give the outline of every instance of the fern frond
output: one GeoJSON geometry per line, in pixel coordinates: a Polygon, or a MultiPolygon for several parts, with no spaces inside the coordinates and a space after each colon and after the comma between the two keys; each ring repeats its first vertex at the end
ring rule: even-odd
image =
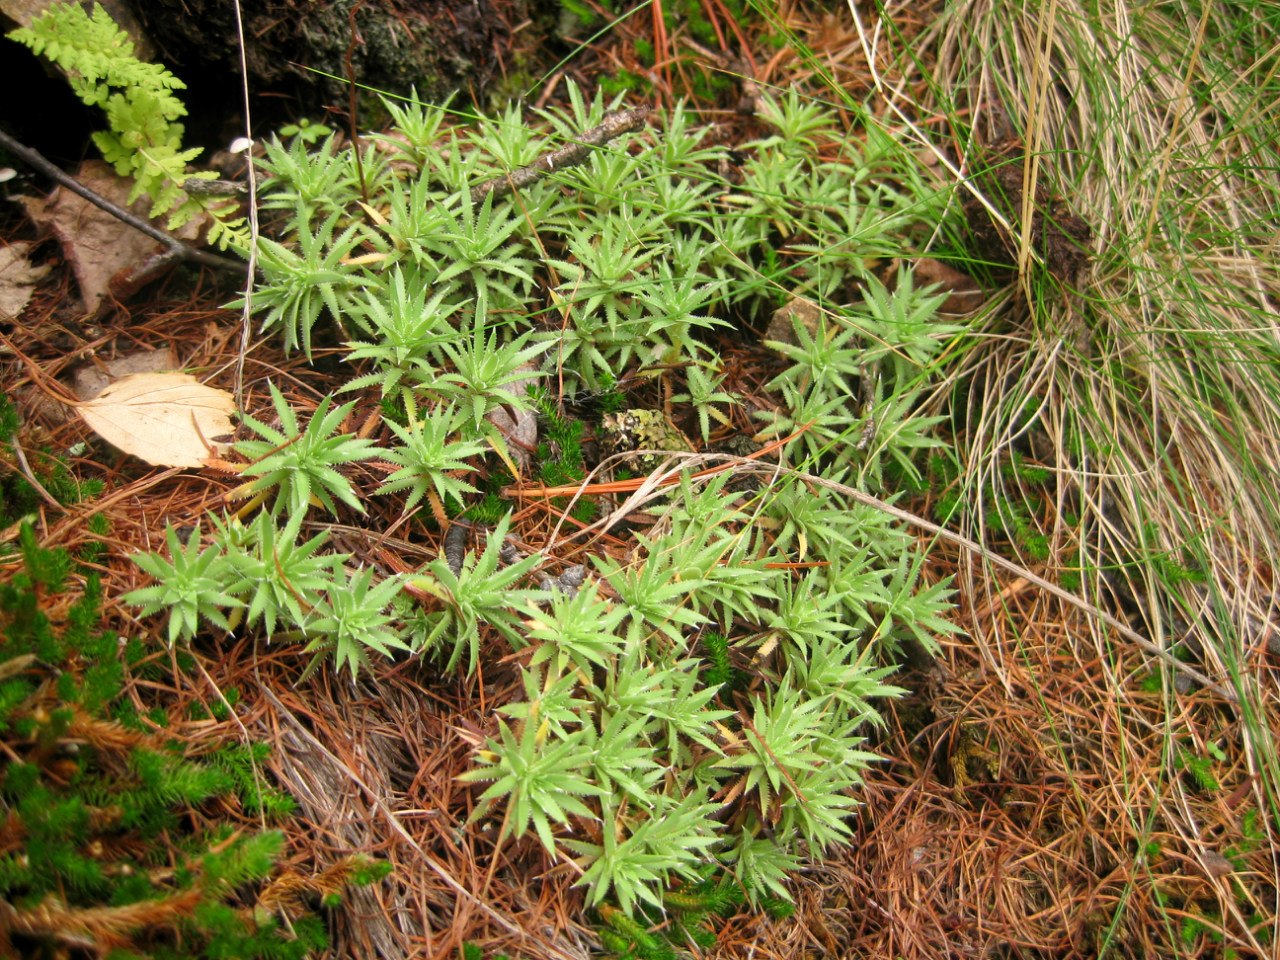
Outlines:
{"type": "Polygon", "coordinates": [[[126,32],[119,28],[100,4],[95,3],[91,15],[77,4],[54,4],[27,27],[14,30],[7,36],[56,63],[67,75],[73,88],[86,104],[106,108],[113,88],[134,91],[140,96],[151,96],[156,113],[168,121],[186,115],[185,106],[170,91],[185,89],[185,84],[161,65],[143,62],[136,58],[132,41],[126,32]]]}
{"type": "Polygon", "coordinates": [[[169,229],[180,227],[207,214],[213,222],[226,217],[230,222],[213,230],[218,245],[247,250],[248,244],[236,219],[236,206],[220,198],[190,197],[181,187],[188,178],[213,179],[213,172],[188,174],[187,167],[202,152],[201,148],[182,148],[184,127],[176,121],[188,112],[175,93],[186,85],[162,65],[141,61],[136,57],[132,40],[97,3],[91,15],[76,4],[52,5],[28,27],[13,30],[7,36],[54,62],[66,75],[74,92],[84,103],[103,109],[110,129],[93,134],[94,143],[119,175],[134,179],[130,203],[144,195],[151,200],[150,217],[169,215],[169,229]]]}

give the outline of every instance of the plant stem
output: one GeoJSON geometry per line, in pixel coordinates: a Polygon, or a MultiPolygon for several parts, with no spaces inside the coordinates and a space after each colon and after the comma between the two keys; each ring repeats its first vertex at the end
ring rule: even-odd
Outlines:
{"type": "Polygon", "coordinates": [[[528,186],[557,170],[578,165],[586,160],[592,148],[601,146],[621,135],[639,129],[650,111],[646,105],[636,108],[612,112],[606,115],[600,124],[584,132],[575,140],[541,157],[528,166],[483,182],[471,189],[472,203],[479,203],[490,193],[500,195],[528,186]]]}

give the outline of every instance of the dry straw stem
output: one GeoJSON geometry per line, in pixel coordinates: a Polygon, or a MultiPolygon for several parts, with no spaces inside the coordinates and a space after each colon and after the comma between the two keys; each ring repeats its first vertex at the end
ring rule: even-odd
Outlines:
{"type": "MultiPolygon", "coordinates": [[[[1233,911],[1232,881],[1253,886],[1269,855],[1257,849],[1231,881],[1213,875],[1212,864],[1239,818],[1239,790],[1248,791],[1249,775],[1242,757],[1220,771],[1225,788],[1217,795],[1189,797],[1182,815],[1165,823],[1152,816],[1168,799],[1169,784],[1162,779],[1164,708],[1157,694],[1127,705],[1106,696],[1105,678],[1093,663],[1074,658],[1071,635],[1087,628],[1083,617],[1031,589],[1014,596],[1006,613],[990,622],[988,634],[1010,666],[1003,678],[984,668],[977,651],[966,643],[948,647],[933,682],[897,704],[889,704],[888,765],[866,785],[864,812],[851,845],[798,885],[804,926],[786,933],[795,957],[808,940],[841,942],[844,956],[1002,956],[1012,942],[1027,956],[1169,956],[1169,928],[1161,921],[1156,896],[1176,897],[1176,909],[1233,911]],[[976,731],[998,757],[999,777],[962,789],[950,784],[948,741],[976,731]],[[841,910],[840,900],[869,907],[841,910]]],[[[1214,711],[1205,697],[1177,719],[1191,725],[1214,711]]],[[[1249,941],[1234,931],[1228,942],[1247,950],[1249,941]]],[[[965,622],[976,623],[977,612],[966,611],[965,622]]]]}
{"type": "MultiPolygon", "coordinates": [[[[970,424],[978,480],[996,483],[991,464],[1031,425],[1021,415],[1020,399],[1039,400],[1034,426],[1051,434],[1059,473],[1076,484],[1100,534],[1090,546],[1104,553],[1108,534],[1138,562],[1140,547],[1180,557],[1198,545],[1220,595],[1240,612],[1272,609],[1269,572],[1280,555],[1275,484],[1259,482],[1280,463],[1280,402],[1272,370],[1277,341],[1272,300],[1280,285],[1275,258],[1252,229],[1274,215],[1280,183],[1273,165],[1268,176],[1259,161],[1271,151],[1262,123],[1228,125],[1228,119],[1255,118],[1274,109],[1257,102],[1258,85],[1213,73],[1199,57],[1199,41],[1184,53],[1187,23],[1163,19],[1165,12],[1110,3],[1097,21],[1082,5],[1059,3],[1020,15],[1003,5],[974,1],[938,21],[940,87],[971,91],[976,110],[999,103],[1006,116],[1022,121],[1029,177],[1051,177],[1098,233],[1092,267],[1077,291],[1039,291],[1014,336],[992,337],[972,355],[970,370],[988,390],[970,424]],[[1207,111],[1190,94],[1197,84],[1212,98],[1207,111]],[[1141,530],[1154,525],[1155,543],[1139,544],[1141,530]]],[[[1134,562],[1127,568],[1138,598],[1150,603],[1154,628],[1167,627],[1169,618],[1153,608],[1162,585],[1150,579],[1151,563],[1134,562]]],[[[1195,625],[1212,656],[1234,640],[1203,621],[1195,625]]],[[[1194,29],[1202,37],[1213,11],[1210,5],[1194,29]]],[[[1226,676],[1237,663],[1220,660],[1210,665],[1226,676]]],[[[1010,311],[999,311],[991,322],[1007,324],[1010,311]]],[[[1034,280],[1021,260],[1020,284],[1034,280]]]]}
{"type": "MultiPolygon", "coordinates": [[[[955,4],[927,38],[938,45],[938,74],[930,108],[972,106],[973,130],[958,130],[966,154],[950,170],[960,176],[982,142],[1008,120],[1021,121],[1028,179],[1050,179],[1073,200],[1097,232],[1092,269],[1077,291],[1037,291],[1032,316],[1018,315],[1016,297],[993,304],[985,346],[970,362],[988,394],[971,406],[988,414],[972,421],[974,450],[990,464],[1030,425],[1010,415],[1010,383],[1025,397],[1042,399],[1041,420],[1052,410],[1084,410],[1095,433],[1118,442],[1072,457],[1065,437],[1057,436],[1060,469],[1078,474],[1081,489],[1116,488],[1112,499],[1125,515],[1154,504],[1157,520],[1193,510],[1224,586],[1241,575],[1254,590],[1275,551],[1273,485],[1252,483],[1259,471],[1277,463],[1277,403],[1266,363],[1276,344],[1272,299],[1280,286],[1273,252],[1260,231],[1275,211],[1277,185],[1268,125],[1276,108],[1260,99],[1260,63],[1232,74],[1205,66],[1199,52],[1214,7],[1193,23],[1195,40],[1183,63],[1172,58],[1185,47],[1187,25],[1158,10],[1133,13],[1125,4],[1108,4],[1096,22],[1083,6],[1057,3],[1019,13],[996,3],[955,4]],[[1189,93],[1197,83],[1214,99],[1201,109],[1189,93]],[[1013,316],[1020,326],[1011,334],[994,335],[1013,316]]],[[[895,109],[918,108],[883,82],[885,94],[895,109]]],[[[1059,435],[1074,425],[1064,419],[1040,425],[1059,435]]],[[[1020,284],[1030,280],[1026,258],[1020,254],[1020,284]]],[[[1175,538],[1178,523],[1160,524],[1175,538]]],[[[930,139],[912,123],[922,143],[930,139]]]]}

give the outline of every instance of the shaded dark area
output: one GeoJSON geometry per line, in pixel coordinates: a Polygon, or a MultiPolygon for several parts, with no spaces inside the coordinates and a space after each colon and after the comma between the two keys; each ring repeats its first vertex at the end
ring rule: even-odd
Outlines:
{"type": "MultiPolygon", "coordinates": [[[[102,128],[101,111],[84,105],[72,91],[65,78],[45,61],[20,44],[2,39],[4,55],[0,57],[0,87],[8,92],[3,106],[3,122],[6,130],[17,139],[38,150],[53,162],[63,165],[73,165],[87,156],[97,156],[96,148],[87,140],[90,131],[102,128]]],[[[13,166],[12,160],[0,154],[3,162],[13,166]]],[[[0,17],[0,27],[10,26],[0,17]]]]}
{"type": "MultiPolygon", "coordinates": [[[[372,89],[407,94],[415,85],[421,97],[432,101],[462,90],[474,98],[493,80],[497,67],[497,51],[507,35],[505,12],[518,12],[526,5],[475,0],[459,3],[437,0],[407,3],[390,0],[345,0],[320,4],[291,0],[249,0],[243,5],[246,57],[256,122],[263,130],[306,115],[319,120],[332,118],[325,111],[345,110],[350,92],[344,78],[353,75],[366,103],[372,89]]],[[[139,6],[139,16],[162,57],[189,86],[187,100],[193,120],[190,139],[194,142],[224,142],[238,131],[227,127],[240,113],[239,51],[233,7],[218,0],[153,0],[139,6]]]]}
{"type": "MultiPolygon", "coordinates": [[[[999,211],[1013,228],[1015,236],[996,222],[981,201],[971,194],[966,196],[963,207],[974,251],[988,262],[1016,265],[1018,256],[1018,237],[1023,208],[1025,151],[1017,141],[1011,141],[995,146],[987,157],[987,168],[977,175],[976,181],[981,192],[995,203],[999,211]]],[[[1087,264],[1092,227],[1072,212],[1066,199],[1053,193],[1046,184],[1049,161],[1042,157],[1040,175],[1036,185],[1031,234],[1035,250],[1043,259],[1049,273],[1064,283],[1073,283],[1087,264]]]]}

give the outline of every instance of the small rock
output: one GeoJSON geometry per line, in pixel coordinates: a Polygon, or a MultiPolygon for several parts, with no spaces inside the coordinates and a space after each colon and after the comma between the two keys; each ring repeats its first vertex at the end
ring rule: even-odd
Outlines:
{"type": "Polygon", "coordinates": [[[798,321],[809,334],[816,338],[822,311],[814,301],[794,297],[774,313],[764,336],[765,341],[773,341],[791,345],[797,345],[794,321],[798,321]]]}
{"type": "Polygon", "coordinates": [[[553,577],[544,573],[540,576],[539,585],[542,590],[549,592],[559,592],[571,599],[576,596],[585,579],[586,571],[583,565],[574,565],[564,569],[559,576],[553,577]]]}
{"type": "Polygon", "coordinates": [[[78,399],[86,401],[93,399],[111,383],[128,375],[144,373],[159,373],[181,369],[181,365],[174,350],[171,346],[165,349],[133,353],[107,360],[97,360],[76,369],[74,373],[74,390],[78,399]]]}

